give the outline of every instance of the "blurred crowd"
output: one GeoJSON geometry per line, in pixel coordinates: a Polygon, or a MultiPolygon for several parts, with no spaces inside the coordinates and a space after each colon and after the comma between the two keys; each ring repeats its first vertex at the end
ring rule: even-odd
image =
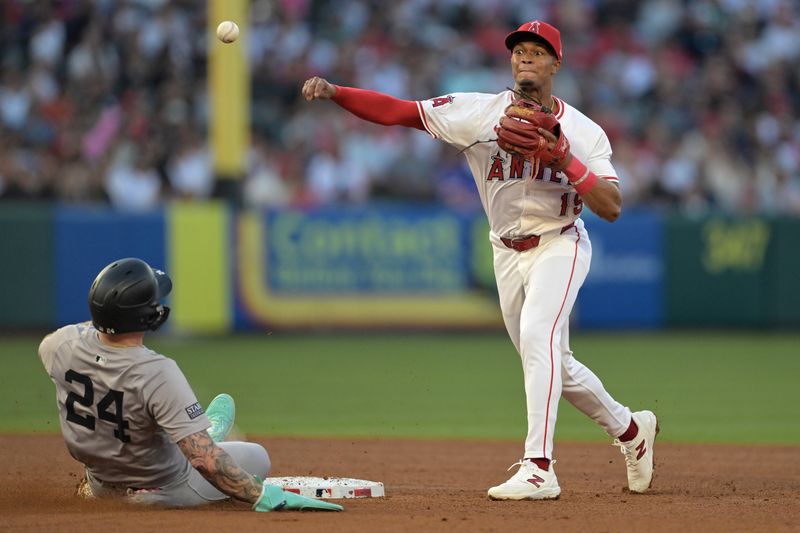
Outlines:
{"type": "MultiPolygon", "coordinates": [[[[564,60],[553,91],[599,123],[610,136],[626,205],[667,206],[694,213],[716,210],[739,213],[800,213],[800,2],[791,0],[446,0],[252,0],[250,25],[242,30],[252,77],[251,144],[242,187],[243,201],[252,206],[315,205],[389,198],[444,202],[458,209],[475,209],[479,201],[468,169],[457,151],[419,131],[366,124],[328,102],[307,103],[299,97],[302,81],[315,74],[335,83],[377,90],[417,101],[458,91],[500,92],[513,83],[503,36],[523,22],[537,18],[554,23],[563,32],[564,60]]],[[[208,198],[218,193],[207,136],[210,111],[206,72],[210,36],[204,0],[2,0],[0,14],[0,200],[39,199],[78,203],[106,202],[121,209],[145,210],[173,198],[208,198]]]]}

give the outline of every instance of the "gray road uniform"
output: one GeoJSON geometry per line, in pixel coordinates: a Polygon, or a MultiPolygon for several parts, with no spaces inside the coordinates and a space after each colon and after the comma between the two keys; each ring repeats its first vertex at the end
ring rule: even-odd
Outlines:
{"type": "MultiPolygon", "coordinates": [[[[63,327],[45,338],[39,348],[39,357],[55,385],[61,430],[69,453],[86,467],[87,479],[94,495],[100,497],[126,493],[139,503],[157,503],[179,506],[198,505],[227,497],[212,486],[190,464],[176,443],[189,435],[208,429],[211,425],[191,387],[175,361],[144,347],[112,347],[102,342],[95,327],[89,322],[63,327]]],[[[245,471],[263,477],[267,476],[270,464],[266,450],[258,444],[241,442],[220,443],[245,471]]]]}

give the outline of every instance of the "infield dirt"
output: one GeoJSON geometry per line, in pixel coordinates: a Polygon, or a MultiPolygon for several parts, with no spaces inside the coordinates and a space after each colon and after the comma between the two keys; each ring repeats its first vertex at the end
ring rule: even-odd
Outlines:
{"type": "Polygon", "coordinates": [[[800,531],[800,447],[682,445],[656,442],[656,477],[650,493],[643,495],[626,493],[624,459],[614,446],[598,444],[556,442],[557,474],[563,491],[560,500],[544,502],[493,502],[486,499],[486,489],[511,475],[505,469],[519,457],[520,442],[377,439],[251,438],[267,447],[273,460],[273,476],[331,476],[360,478],[384,482],[387,498],[377,499],[339,500],[347,509],[342,513],[299,512],[253,513],[245,505],[226,503],[190,510],[140,509],[118,502],[83,502],[72,495],[82,467],[69,457],[58,435],[0,435],[3,457],[0,473],[0,531],[162,531],[177,532],[270,530],[324,533],[347,532],[531,531],[578,532],[743,531],[800,531]]]}

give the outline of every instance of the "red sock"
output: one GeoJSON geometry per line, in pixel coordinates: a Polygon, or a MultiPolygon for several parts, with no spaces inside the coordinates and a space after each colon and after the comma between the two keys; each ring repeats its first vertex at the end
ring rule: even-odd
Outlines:
{"type": "Polygon", "coordinates": [[[628,442],[634,439],[638,434],[638,427],[632,418],[630,424],[624,433],[617,438],[623,442],[628,442]]]}
{"type": "Polygon", "coordinates": [[[550,460],[545,458],[527,458],[524,460],[530,461],[537,465],[541,469],[548,472],[549,468],[550,460]]]}

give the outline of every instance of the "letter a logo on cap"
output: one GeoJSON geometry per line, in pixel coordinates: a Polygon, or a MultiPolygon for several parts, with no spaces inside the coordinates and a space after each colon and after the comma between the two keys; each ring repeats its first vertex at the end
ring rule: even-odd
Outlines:
{"type": "Polygon", "coordinates": [[[562,47],[560,33],[558,29],[548,23],[537,20],[533,20],[522,24],[518,29],[508,34],[505,40],[505,44],[508,49],[513,51],[514,46],[521,41],[529,41],[532,34],[536,36],[548,44],[553,53],[555,54],[558,60],[562,60],[562,47]]]}

